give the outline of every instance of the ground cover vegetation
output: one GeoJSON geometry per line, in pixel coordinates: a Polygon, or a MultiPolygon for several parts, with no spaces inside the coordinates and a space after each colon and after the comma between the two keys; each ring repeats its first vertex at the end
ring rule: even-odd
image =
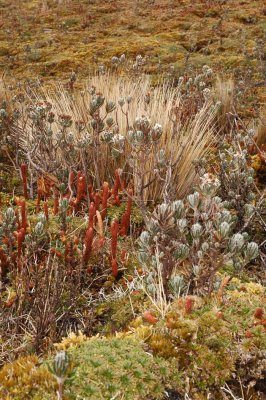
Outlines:
{"type": "Polygon", "coordinates": [[[0,4],[1,14],[0,58],[3,69],[0,96],[0,398],[8,400],[47,399],[85,399],[260,400],[265,398],[266,340],[265,330],[266,202],[265,194],[266,160],[265,70],[265,51],[263,44],[265,13],[263,2],[237,1],[160,2],[126,2],[24,1],[23,6],[3,0],[0,4]]]}

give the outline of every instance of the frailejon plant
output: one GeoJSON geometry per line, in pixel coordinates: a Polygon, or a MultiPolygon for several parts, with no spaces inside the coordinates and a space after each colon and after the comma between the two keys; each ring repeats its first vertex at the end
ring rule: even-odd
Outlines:
{"type": "MultiPolygon", "coordinates": [[[[238,271],[251,260],[257,257],[259,253],[258,245],[254,242],[248,242],[248,233],[232,232],[236,222],[235,217],[225,206],[221,198],[216,195],[220,185],[219,180],[211,175],[207,174],[202,177],[198,190],[188,196],[184,201],[180,200],[158,205],[148,219],[146,226],[146,230],[142,232],[139,240],[140,246],[139,259],[142,264],[155,265],[159,261],[164,288],[167,298],[170,293],[170,287],[175,286],[174,282],[178,280],[178,285],[185,282],[185,286],[191,293],[209,293],[214,289],[216,278],[216,273],[227,265],[231,266],[233,273],[238,271]]],[[[156,273],[156,268],[150,269],[150,273],[156,273]]]]}

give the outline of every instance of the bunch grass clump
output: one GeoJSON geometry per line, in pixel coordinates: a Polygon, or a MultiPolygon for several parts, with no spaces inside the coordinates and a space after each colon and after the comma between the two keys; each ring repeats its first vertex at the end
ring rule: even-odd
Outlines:
{"type": "MultiPolygon", "coordinates": [[[[7,142],[16,142],[23,156],[33,173],[52,173],[60,181],[66,181],[65,171],[80,170],[86,174],[86,179],[96,184],[97,190],[103,181],[109,181],[117,168],[122,168],[127,180],[133,182],[136,188],[140,185],[144,202],[155,201],[162,197],[163,187],[171,181],[172,191],[181,196],[188,192],[195,180],[194,160],[208,155],[215,140],[215,117],[218,111],[211,100],[204,100],[203,94],[199,95],[192,113],[189,109],[189,101],[192,97],[189,87],[184,89],[182,85],[175,87],[166,82],[153,87],[149,77],[145,75],[134,77],[125,76],[121,77],[111,73],[93,76],[83,90],[66,88],[60,84],[48,87],[30,88],[24,93],[13,96],[14,109],[12,118],[15,133],[6,137],[7,142]],[[162,134],[149,145],[142,148],[142,155],[130,139],[130,134],[138,119],[145,117],[151,127],[159,126],[162,134]],[[140,170],[143,176],[140,183],[140,170]]],[[[143,145],[139,137],[139,146],[143,145]]]]}

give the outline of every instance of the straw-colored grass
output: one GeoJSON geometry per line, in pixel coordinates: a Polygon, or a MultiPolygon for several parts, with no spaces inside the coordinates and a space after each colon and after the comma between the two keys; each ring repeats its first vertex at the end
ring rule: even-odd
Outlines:
{"type": "Polygon", "coordinates": [[[229,133],[231,127],[230,118],[230,113],[234,113],[234,100],[235,90],[234,83],[232,79],[224,80],[218,77],[216,83],[214,94],[214,99],[221,104],[217,118],[220,133],[229,133]]]}
{"type": "Polygon", "coordinates": [[[257,129],[256,136],[256,142],[259,148],[262,148],[264,145],[264,149],[265,151],[266,141],[266,108],[265,108],[261,110],[260,115],[260,122],[257,129]]]}
{"type": "MultiPolygon", "coordinates": [[[[183,101],[178,88],[171,87],[166,82],[153,88],[148,76],[135,77],[119,76],[111,74],[93,76],[83,90],[75,90],[72,94],[61,84],[42,88],[28,93],[29,101],[33,103],[47,101],[52,104],[52,110],[56,116],[63,114],[70,115],[74,121],[81,120],[85,122],[88,132],[91,132],[89,110],[90,96],[88,89],[91,85],[95,86],[97,91],[102,93],[107,100],[112,100],[117,104],[119,98],[132,96],[132,101],[128,109],[128,122],[119,105],[112,113],[112,115],[117,124],[120,134],[127,137],[128,124],[131,127],[136,117],[146,115],[150,120],[152,125],[158,123],[162,125],[163,133],[159,145],[147,152],[143,166],[138,165],[143,171],[145,182],[153,181],[145,190],[143,197],[146,202],[159,200],[165,187],[165,183],[155,177],[154,170],[155,160],[159,149],[164,149],[166,158],[171,161],[172,168],[168,169],[168,179],[170,174],[170,181],[171,191],[175,197],[182,197],[190,190],[195,181],[195,175],[194,161],[207,155],[215,139],[214,128],[213,128],[216,112],[212,104],[208,102],[194,115],[188,117],[181,123],[178,119],[174,124],[172,110],[182,108],[183,101]],[[145,101],[146,93],[150,93],[151,99],[149,105],[145,101]]],[[[124,153],[117,162],[112,159],[109,146],[103,143],[93,152],[98,150],[97,165],[93,165],[91,161],[87,160],[90,178],[94,179],[97,172],[99,182],[110,181],[114,176],[115,168],[121,168],[131,177],[135,184],[139,177],[135,174],[134,167],[128,165],[128,161],[132,154],[130,144],[126,144],[124,153]]],[[[26,153],[32,136],[30,120],[23,131],[22,144],[26,153]]],[[[54,125],[54,135],[60,129],[59,125],[54,125]]],[[[61,157],[63,158],[64,150],[62,148],[61,157]]],[[[141,160],[135,160],[135,166],[141,160]]],[[[127,110],[126,104],[123,110],[127,110]]],[[[64,165],[63,159],[60,165],[64,165]]]]}

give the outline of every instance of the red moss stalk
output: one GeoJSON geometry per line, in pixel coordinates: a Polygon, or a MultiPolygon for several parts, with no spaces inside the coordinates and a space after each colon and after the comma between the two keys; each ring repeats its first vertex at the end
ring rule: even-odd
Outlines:
{"type": "Polygon", "coordinates": [[[89,221],[88,228],[93,228],[95,215],[96,215],[96,208],[94,203],[93,201],[90,205],[89,210],[89,221]]]}
{"type": "Polygon", "coordinates": [[[22,250],[22,245],[25,238],[25,230],[26,229],[22,228],[17,233],[16,237],[17,235],[17,253],[18,259],[20,259],[22,250]]]}
{"type": "Polygon", "coordinates": [[[118,274],[118,264],[116,259],[112,259],[111,262],[112,271],[112,275],[116,278],[118,274]]]}
{"type": "Polygon", "coordinates": [[[8,271],[9,267],[8,257],[7,256],[4,252],[4,251],[0,246],[0,275],[2,278],[5,277],[8,271]]]}
{"type": "Polygon", "coordinates": [[[57,192],[54,193],[54,198],[53,213],[55,215],[57,215],[59,211],[59,200],[57,192]]]}
{"type": "Polygon", "coordinates": [[[159,321],[158,320],[151,312],[147,311],[146,310],[143,314],[143,319],[151,324],[155,324],[159,321]]]}
{"type": "Polygon", "coordinates": [[[27,165],[25,164],[21,164],[20,171],[21,169],[21,175],[23,183],[23,191],[25,199],[28,199],[27,184],[27,165]]]}
{"type": "Polygon", "coordinates": [[[86,233],[84,242],[85,246],[85,248],[83,256],[83,261],[85,265],[87,265],[89,260],[89,258],[91,254],[92,249],[93,235],[93,228],[89,228],[86,233]]]}
{"type": "Polygon", "coordinates": [[[116,219],[114,219],[111,224],[111,256],[112,258],[111,263],[112,269],[112,273],[114,277],[117,277],[118,271],[117,261],[116,257],[117,251],[117,246],[119,227],[118,220],[116,219]]]}
{"type": "Polygon", "coordinates": [[[26,204],[25,200],[21,200],[20,204],[21,208],[21,226],[23,229],[24,227],[25,233],[28,225],[27,220],[27,213],[26,204]]]}
{"type": "Polygon", "coordinates": [[[113,201],[113,205],[120,206],[121,202],[120,201],[119,195],[117,195],[113,201]]]}
{"type": "Polygon", "coordinates": [[[84,197],[86,193],[86,181],[85,176],[81,176],[81,175],[80,171],[78,174],[77,189],[77,195],[74,205],[75,203],[75,210],[77,213],[78,207],[80,203],[84,197]]]}
{"type": "Polygon", "coordinates": [[[106,182],[105,181],[103,185],[102,202],[102,207],[101,214],[103,221],[106,218],[108,202],[109,192],[109,184],[106,182]]]}
{"type": "Polygon", "coordinates": [[[193,306],[194,302],[194,299],[190,298],[187,298],[185,301],[185,314],[190,314],[192,311],[193,306]]]}
{"type": "Polygon", "coordinates": [[[49,213],[47,201],[45,201],[43,205],[44,212],[47,223],[49,219],[49,213]]]}
{"type": "Polygon", "coordinates": [[[94,196],[94,201],[96,209],[97,210],[98,210],[100,205],[101,199],[100,194],[97,192],[94,196]]]}
{"type": "Polygon", "coordinates": [[[90,184],[89,186],[88,184],[88,189],[89,197],[91,202],[94,202],[94,196],[95,194],[93,190],[93,186],[90,184]]]}
{"type": "Polygon", "coordinates": [[[118,220],[116,219],[114,219],[111,224],[111,254],[113,259],[117,258],[116,257],[117,249],[117,243],[119,227],[118,220]]]}
{"type": "Polygon", "coordinates": [[[52,249],[51,247],[51,254],[56,256],[57,257],[62,258],[63,255],[60,251],[53,247],[52,249]]]}
{"type": "Polygon", "coordinates": [[[77,174],[77,184],[79,180],[82,176],[82,172],[80,171],[78,171],[77,174]]]}

